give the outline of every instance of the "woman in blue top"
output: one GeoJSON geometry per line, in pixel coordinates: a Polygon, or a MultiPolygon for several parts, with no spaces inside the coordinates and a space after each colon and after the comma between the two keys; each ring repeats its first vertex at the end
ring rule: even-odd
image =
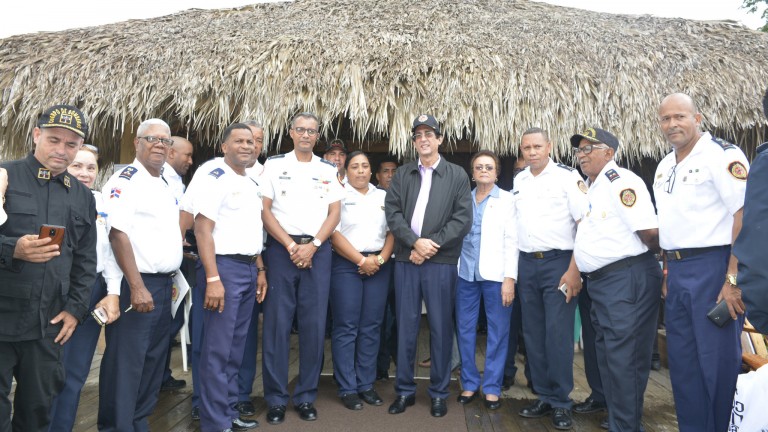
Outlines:
{"type": "Polygon", "coordinates": [[[484,302],[488,322],[485,370],[482,381],[486,407],[496,410],[500,407],[499,399],[508,345],[508,335],[514,296],[514,286],[517,275],[518,255],[515,216],[512,194],[499,188],[496,184],[499,164],[498,158],[492,151],[480,151],[474,155],[471,161],[472,177],[477,187],[472,191],[473,203],[473,221],[471,230],[464,239],[460,258],[456,297],[456,315],[458,342],[461,359],[461,380],[463,391],[458,397],[458,403],[467,404],[474,400],[481,387],[481,378],[475,362],[476,328],[481,297],[484,302]]]}

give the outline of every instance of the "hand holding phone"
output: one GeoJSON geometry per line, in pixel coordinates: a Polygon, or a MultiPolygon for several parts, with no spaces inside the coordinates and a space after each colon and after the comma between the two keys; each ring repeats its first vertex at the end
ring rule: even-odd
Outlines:
{"type": "Polygon", "coordinates": [[[108,320],[108,317],[106,311],[103,307],[99,307],[90,312],[95,321],[101,326],[105,326],[108,320]]]}
{"type": "Polygon", "coordinates": [[[567,297],[567,285],[568,284],[564,283],[558,287],[558,289],[563,295],[567,297]]]}
{"type": "Polygon", "coordinates": [[[61,247],[64,239],[65,233],[66,228],[62,226],[50,225],[45,225],[45,224],[41,226],[38,239],[41,239],[50,237],[52,239],[49,245],[56,245],[61,247]]]}

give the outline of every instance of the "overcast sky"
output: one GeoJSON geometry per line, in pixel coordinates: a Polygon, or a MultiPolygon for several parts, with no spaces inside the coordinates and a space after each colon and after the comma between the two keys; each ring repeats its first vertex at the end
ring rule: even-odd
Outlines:
{"type": "MultiPolygon", "coordinates": [[[[128,20],[161,16],[192,8],[226,8],[264,2],[265,0],[147,0],[120,1],[82,0],[73,3],[59,0],[46,0],[28,1],[11,0],[2,3],[0,18],[0,39],[11,35],[44,31],[57,31],[66,29],[92,26],[128,20]]],[[[762,25],[761,12],[750,14],[740,8],[743,0],[636,0],[632,1],[618,0],[546,0],[548,3],[612,13],[642,14],[703,20],[729,19],[741,22],[748,27],[757,28],[762,25]]]]}

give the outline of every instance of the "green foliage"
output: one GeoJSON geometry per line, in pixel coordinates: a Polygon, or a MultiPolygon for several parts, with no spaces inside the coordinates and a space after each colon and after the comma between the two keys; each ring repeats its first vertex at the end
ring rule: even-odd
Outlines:
{"type": "Polygon", "coordinates": [[[760,7],[766,7],[761,16],[766,22],[759,30],[764,32],[768,32],[768,0],[743,0],[742,8],[745,9],[750,13],[756,13],[760,7]]]}

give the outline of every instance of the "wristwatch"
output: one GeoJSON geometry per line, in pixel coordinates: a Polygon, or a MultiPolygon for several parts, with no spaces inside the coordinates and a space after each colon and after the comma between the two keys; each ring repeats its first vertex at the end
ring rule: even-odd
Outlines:
{"type": "Polygon", "coordinates": [[[316,248],[319,248],[321,246],[322,242],[322,241],[315,237],[311,242],[316,248]]]}
{"type": "Polygon", "coordinates": [[[726,277],[726,281],[733,286],[737,286],[737,275],[735,274],[727,274],[726,277]]]}
{"type": "Polygon", "coordinates": [[[379,264],[379,265],[383,265],[385,262],[382,256],[380,254],[376,256],[377,260],[379,264]]]}

